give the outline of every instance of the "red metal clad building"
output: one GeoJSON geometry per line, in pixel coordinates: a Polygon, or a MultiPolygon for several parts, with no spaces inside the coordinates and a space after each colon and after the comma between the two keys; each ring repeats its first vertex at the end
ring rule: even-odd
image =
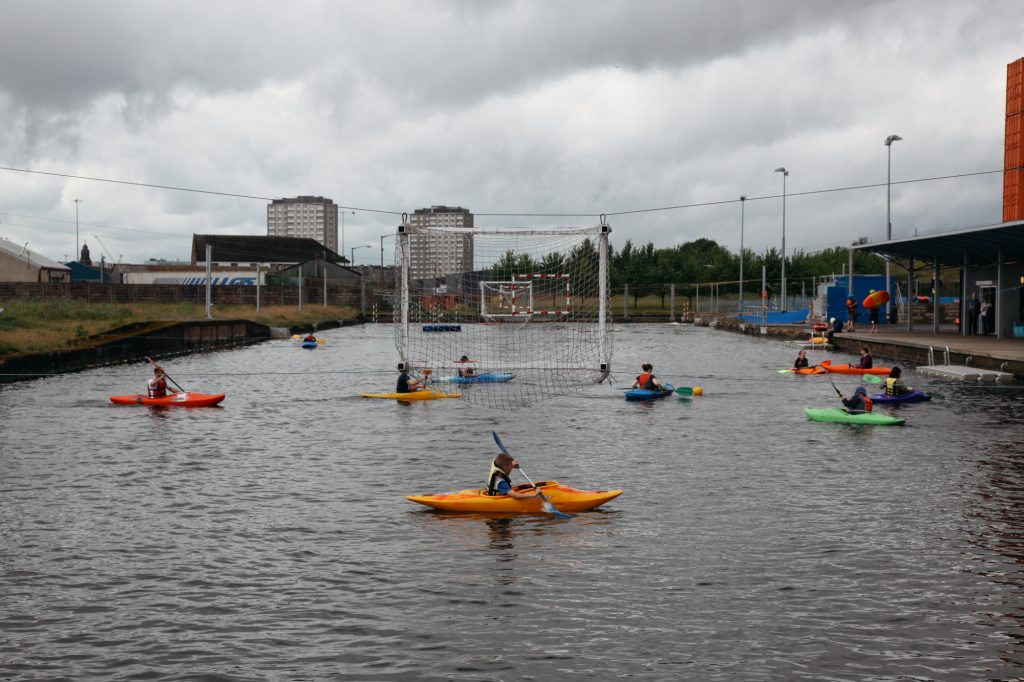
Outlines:
{"type": "Polygon", "coordinates": [[[1024,88],[1024,57],[1007,65],[1007,91],[1004,174],[1003,223],[1024,219],[1024,159],[1022,147],[1024,140],[1024,88]]]}

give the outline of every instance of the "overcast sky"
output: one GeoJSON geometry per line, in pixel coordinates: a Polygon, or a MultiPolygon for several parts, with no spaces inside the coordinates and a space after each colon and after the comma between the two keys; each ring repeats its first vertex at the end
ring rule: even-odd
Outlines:
{"type": "Polygon", "coordinates": [[[482,226],[591,225],[607,213],[616,249],[627,240],[666,247],[708,236],[737,253],[740,243],[740,194],[746,194],[744,244],[758,252],[782,245],[782,176],[775,168],[787,167],[786,244],[788,254],[885,238],[887,135],[904,137],[892,146],[892,226],[894,238],[1001,221],[1001,173],[923,182],[910,180],[1000,170],[1003,166],[1006,64],[1024,56],[1024,0],[662,0],[531,0],[309,1],[4,0],[0,66],[0,167],[251,196],[233,197],[0,170],[0,235],[58,260],[74,257],[76,197],[80,237],[99,258],[98,234],[111,256],[135,263],[150,258],[189,259],[193,233],[266,235],[266,199],[319,193],[346,207],[344,256],[356,245],[356,263],[379,262],[380,235],[392,232],[402,213],[439,203],[467,207],[482,226]],[[879,187],[800,195],[863,184],[879,187]]]}

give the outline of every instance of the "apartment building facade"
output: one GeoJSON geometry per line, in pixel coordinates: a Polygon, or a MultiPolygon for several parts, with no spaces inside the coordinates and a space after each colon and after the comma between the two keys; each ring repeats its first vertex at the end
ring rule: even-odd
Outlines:
{"type": "Polygon", "coordinates": [[[310,238],[315,240],[332,251],[338,252],[338,230],[339,208],[331,199],[319,196],[299,196],[292,198],[275,199],[267,207],[267,236],[310,238]]]}
{"type": "Polygon", "coordinates": [[[473,270],[474,254],[474,242],[472,234],[463,234],[458,231],[474,227],[474,216],[468,209],[460,207],[433,206],[415,210],[409,219],[410,231],[410,279],[420,279],[442,277],[449,274],[473,270]],[[419,230],[428,227],[453,229],[450,233],[433,232],[428,236],[419,234],[419,230]]]}

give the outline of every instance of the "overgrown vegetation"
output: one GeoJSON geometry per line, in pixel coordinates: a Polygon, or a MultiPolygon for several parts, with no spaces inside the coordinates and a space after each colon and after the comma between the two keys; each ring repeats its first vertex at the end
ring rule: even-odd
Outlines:
{"type": "MultiPolygon", "coordinates": [[[[142,303],[132,304],[92,303],[68,299],[35,299],[33,300],[0,302],[0,356],[18,353],[37,353],[75,346],[93,337],[132,323],[202,320],[206,318],[205,305],[189,303],[161,304],[142,303]]],[[[264,306],[258,313],[253,306],[215,306],[213,312],[215,319],[247,319],[273,327],[307,326],[323,321],[357,318],[358,310],[351,306],[329,306],[305,305],[301,311],[295,306],[264,306]]]]}

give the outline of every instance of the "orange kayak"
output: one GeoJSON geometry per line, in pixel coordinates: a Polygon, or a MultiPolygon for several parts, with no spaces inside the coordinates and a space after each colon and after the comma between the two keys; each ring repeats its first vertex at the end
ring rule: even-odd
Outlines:
{"type": "MultiPolygon", "coordinates": [[[[537,498],[521,500],[506,496],[487,496],[484,489],[467,489],[461,491],[427,495],[409,495],[407,499],[439,510],[464,512],[523,513],[543,513],[541,500],[537,498]]],[[[576,489],[553,481],[543,481],[535,484],[560,512],[576,512],[592,510],[622,494],[622,489],[593,491],[576,489]]],[[[512,487],[516,491],[527,492],[533,489],[528,483],[512,487]]]]}
{"type": "Polygon", "coordinates": [[[194,407],[215,406],[225,399],[225,394],[205,394],[188,391],[171,394],[161,398],[152,398],[138,394],[114,396],[110,396],[111,403],[129,405],[172,406],[194,407]]]}
{"type": "Polygon", "coordinates": [[[868,369],[864,369],[846,364],[832,364],[830,360],[825,360],[820,363],[820,367],[831,373],[857,375],[867,374],[884,376],[890,374],[892,368],[879,367],[875,367],[868,369]]]}

